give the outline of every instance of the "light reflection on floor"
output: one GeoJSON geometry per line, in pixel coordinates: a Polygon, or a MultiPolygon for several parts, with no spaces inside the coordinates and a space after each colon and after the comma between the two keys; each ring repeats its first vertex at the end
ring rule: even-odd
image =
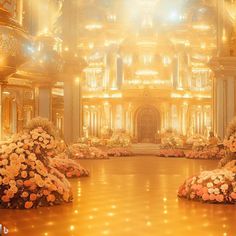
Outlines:
{"type": "Polygon", "coordinates": [[[177,187],[186,177],[205,169],[211,169],[217,166],[217,161],[204,161],[180,159],[168,159],[152,157],[133,157],[131,158],[116,159],[110,160],[84,161],[80,162],[91,171],[91,177],[78,180],[71,180],[74,191],[75,198],[74,203],[62,206],[51,208],[41,208],[36,210],[26,211],[0,210],[0,222],[9,228],[10,232],[9,235],[31,236],[97,236],[102,235],[121,236],[125,235],[134,236],[147,236],[151,235],[160,236],[170,235],[177,236],[200,236],[231,236],[236,235],[236,206],[232,205],[211,205],[176,199],[176,193],[177,187]]]}

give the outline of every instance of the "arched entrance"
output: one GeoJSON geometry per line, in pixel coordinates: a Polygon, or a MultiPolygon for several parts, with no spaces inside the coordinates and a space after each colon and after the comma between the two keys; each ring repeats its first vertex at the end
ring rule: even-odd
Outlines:
{"type": "Polygon", "coordinates": [[[137,123],[136,128],[137,128],[136,133],[138,140],[138,142],[146,143],[150,143],[155,142],[155,135],[158,130],[160,130],[160,116],[158,111],[155,107],[149,106],[148,107],[144,107],[139,109],[137,113],[137,120],[136,118],[137,123]]]}

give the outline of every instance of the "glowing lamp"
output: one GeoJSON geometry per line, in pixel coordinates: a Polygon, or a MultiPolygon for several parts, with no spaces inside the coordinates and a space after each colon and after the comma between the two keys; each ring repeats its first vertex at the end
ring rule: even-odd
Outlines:
{"type": "Polygon", "coordinates": [[[159,74],[157,71],[151,70],[138,70],[137,72],[136,70],[136,75],[141,76],[155,76],[159,74]]]}
{"type": "Polygon", "coordinates": [[[202,24],[195,24],[191,27],[196,30],[206,31],[210,29],[210,25],[202,24]]]}
{"type": "Polygon", "coordinates": [[[89,31],[102,29],[103,27],[103,25],[98,23],[91,23],[93,24],[89,24],[85,25],[85,29],[89,30],[89,31]]]}

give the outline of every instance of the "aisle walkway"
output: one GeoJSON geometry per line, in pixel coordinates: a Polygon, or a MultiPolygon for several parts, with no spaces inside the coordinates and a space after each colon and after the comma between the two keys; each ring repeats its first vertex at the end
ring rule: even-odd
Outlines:
{"type": "Polygon", "coordinates": [[[211,169],[217,166],[217,161],[160,158],[156,157],[144,156],[143,157],[117,158],[109,160],[87,160],[80,162],[85,166],[91,170],[91,177],[78,180],[71,180],[74,192],[74,203],[62,206],[51,208],[44,208],[28,211],[0,210],[0,223],[5,224],[10,230],[9,236],[24,236],[28,235],[37,236],[104,236],[108,235],[115,236],[193,236],[234,236],[236,231],[236,206],[232,205],[209,205],[200,203],[177,199],[176,195],[176,191],[178,187],[186,177],[198,172],[203,169],[211,169]]]}

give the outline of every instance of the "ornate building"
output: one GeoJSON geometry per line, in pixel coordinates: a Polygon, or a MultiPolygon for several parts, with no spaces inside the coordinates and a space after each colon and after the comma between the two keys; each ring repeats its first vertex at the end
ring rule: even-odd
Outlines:
{"type": "Polygon", "coordinates": [[[79,36],[79,44],[80,54],[86,59],[88,66],[83,72],[82,76],[83,82],[83,127],[86,135],[100,136],[103,129],[125,129],[139,141],[154,141],[155,133],[159,133],[167,129],[172,128],[185,135],[194,133],[207,134],[212,128],[212,112],[211,108],[212,100],[212,74],[207,64],[210,57],[214,52],[216,47],[216,39],[215,34],[216,26],[210,22],[209,15],[214,6],[202,4],[194,6],[190,9],[180,9],[181,13],[174,11],[167,16],[162,16],[161,12],[165,5],[157,1],[136,1],[134,16],[128,16],[124,14],[126,6],[108,5],[105,10],[94,9],[95,3],[86,4],[81,9],[85,16],[90,15],[90,11],[96,12],[95,19],[91,22],[86,18],[80,26],[82,32],[79,36]],[[204,38],[197,38],[200,33],[204,38]],[[205,46],[210,43],[210,47],[205,46]]]}
{"type": "Polygon", "coordinates": [[[167,2],[154,0],[108,1],[97,0],[91,1],[69,1],[55,0],[29,1],[0,0],[1,11],[0,18],[1,31],[0,35],[1,117],[1,135],[2,139],[22,129],[33,116],[43,116],[52,120],[68,142],[75,141],[81,136],[103,136],[111,130],[124,129],[139,142],[153,142],[157,134],[171,128],[184,135],[199,134],[207,135],[212,129],[222,138],[225,131],[221,124],[226,124],[234,114],[235,106],[234,99],[222,98],[228,94],[234,95],[235,83],[234,74],[234,13],[227,9],[233,9],[234,1],[213,0],[209,1],[177,1],[169,6],[167,2]],[[221,7],[226,10],[219,11],[221,7]],[[221,81],[218,77],[224,77],[221,81]]]}

